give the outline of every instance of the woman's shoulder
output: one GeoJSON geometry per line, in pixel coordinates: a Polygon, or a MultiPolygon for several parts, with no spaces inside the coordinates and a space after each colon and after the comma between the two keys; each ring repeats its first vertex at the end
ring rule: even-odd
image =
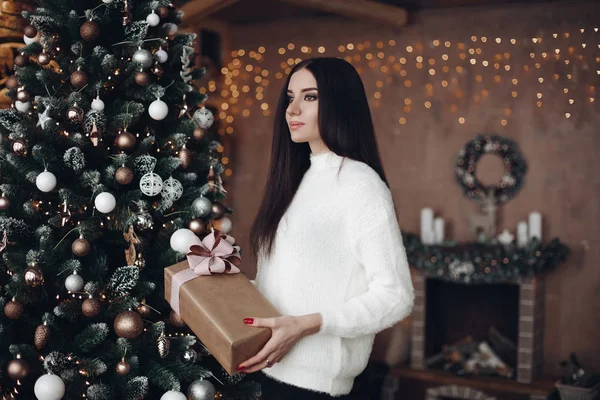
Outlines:
{"type": "Polygon", "coordinates": [[[341,170],[341,182],[344,187],[350,190],[366,190],[380,192],[389,190],[387,186],[376,171],[370,166],[364,162],[348,158],[345,158],[343,166],[341,170]]]}

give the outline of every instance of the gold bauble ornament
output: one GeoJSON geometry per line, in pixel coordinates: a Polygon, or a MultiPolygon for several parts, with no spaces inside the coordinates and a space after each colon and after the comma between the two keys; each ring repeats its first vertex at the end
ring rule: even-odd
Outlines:
{"type": "Polygon", "coordinates": [[[179,152],[178,156],[181,161],[181,164],[182,168],[186,169],[190,166],[192,161],[193,155],[192,151],[190,150],[184,145],[180,151],[179,152]]]}
{"type": "Polygon", "coordinates": [[[133,181],[134,175],[133,171],[130,168],[122,166],[124,167],[119,167],[115,173],[115,178],[118,183],[122,185],[127,185],[133,181]]]}
{"type": "Polygon", "coordinates": [[[16,155],[21,156],[27,156],[28,152],[28,144],[26,140],[21,139],[17,139],[12,142],[12,147],[11,145],[12,150],[16,155]]]}
{"type": "Polygon", "coordinates": [[[24,360],[20,358],[20,355],[17,355],[17,358],[10,361],[7,366],[7,372],[10,378],[14,380],[21,380],[27,377],[29,373],[29,368],[28,363],[24,360]]]}
{"type": "Polygon", "coordinates": [[[196,127],[193,132],[193,138],[199,141],[203,139],[206,135],[206,131],[205,129],[200,127],[196,127]]]}
{"type": "Polygon", "coordinates": [[[115,142],[116,147],[123,151],[131,151],[135,149],[136,143],[136,137],[131,133],[126,131],[121,133],[116,137],[115,142]]]}
{"type": "Polygon", "coordinates": [[[151,308],[144,302],[146,301],[141,301],[143,302],[139,304],[137,308],[138,313],[144,317],[146,318],[149,317],[149,316],[151,312],[151,308]]]}
{"type": "Polygon", "coordinates": [[[46,345],[50,335],[50,329],[48,325],[47,325],[45,321],[44,323],[38,326],[35,331],[34,336],[34,341],[35,347],[39,350],[43,349],[46,345]]]}
{"type": "Polygon", "coordinates": [[[11,90],[16,88],[19,84],[18,79],[16,75],[12,75],[8,77],[5,83],[6,88],[10,89],[11,90]]]}
{"type": "Polygon", "coordinates": [[[83,121],[84,113],[83,109],[82,109],[75,104],[74,106],[70,107],[67,111],[67,119],[71,122],[75,124],[79,124],[83,121]]]}
{"type": "Polygon", "coordinates": [[[170,315],[170,320],[171,324],[177,327],[181,327],[180,328],[187,326],[186,325],[185,321],[181,318],[180,314],[179,314],[173,310],[171,310],[170,315]]]}
{"type": "Polygon", "coordinates": [[[132,311],[124,311],[117,315],[114,321],[114,329],[116,334],[121,337],[129,339],[134,339],[142,333],[144,327],[142,318],[139,313],[132,311]]]}
{"type": "Polygon", "coordinates": [[[22,102],[27,102],[30,100],[30,96],[28,92],[24,89],[22,89],[17,92],[17,100],[21,101],[22,102]]]}
{"type": "Polygon", "coordinates": [[[39,64],[44,66],[49,64],[51,60],[51,56],[46,52],[44,51],[38,55],[38,62],[39,64]]]}
{"type": "Polygon", "coordinates": [[[213,215],[211,216],[215,219],[221,219],[225,214],[225,207],[219,202],[213,202],[211,210],[213,215]]]}
{"type": "Polygon", "coordinates": [[[18,302],[13,298],[13,299],[5,304],[4,309],[5,315],[10,319],[11,319],[15,320],[20,318],[23,313],[24,309],[22,304],[18,302]]]}
{"type": "Polygon", "coordinates": [[[38,31],[35,27],[31,25],[27,25],[24,29],[24,33],[28,38],[32,39],[36,37],[38,33],[38,31]]]}
{"type": "Polygon", "coordinates": [[[80,70],[77,70],[71,74],[70,79],[71,84],[77,88],[82,88],[87,85],[88,81],[88,77],[87,77],[86,73],[80,70]]]}
{"type": "Polygon", "coordinates": [[[208,226],[207,222],[204,219],[200,218],[195,218],[190,221],[188,225],[188,228],[197,235],[202,235],[206,230],[208,226]]]}
{"type": "Polygon", "coordinates": [[[130,373],[131,367],[129,363],[128,363],[123,357],[122,360],[117,363],[116,367],[116,371],[120,376],[124,376],[130,373]]]}
{"type": "Polygon", "coordinates": [[[29,59],[29,58],[22,53],[20,54],[18,54],[14,59],[14,64],[19,67],[23,67],[28,64],[27,63],[29,59]]]}
{"type": "Polygon", "coordinates": [[[82,304],[82,313],[87,317],[94,317],[98,315],[100,313],[101,309],[101,304],[99,300],[95,298],[90,297],[90,298],[84,300],[82,304]]]}
{"type": "Polygon", "coordinates": [[[88,42],[95,41],[100,35],[100,31],[99,27],[95,22],[91,21],[87,21],[81,25],[80,30],[80,34],[81,38],[88,42]]]}
{"type": "Polygon", "coordinates": [[[144,71],[141,71],[136,73],[135,78],[136,83],[141,86],[147,86],[150,80],[150,77],[148,73],[144,71]]]}
{"type": "Polygon", "coordinates": [[[25,269],[23,277],[26,284],[31,287],[36,287],[41,285],[44,281],[43,275],[41,270],[37,266],[33,265],[25,269]]]}
{"type": "Polygon", "coordinates": [[[11,204],[10,199],[3,194],[2,195],[0,198],[0,210],[7,210],[9,209],[11,204]]]}
{"type": "Polygon", "coordinates": [[[168,354],[170,349],[170,341],[163,332],[159,337],[157,340],[157,346],[159,354],[161,358],[165,358],[168,354]]]}
{"type": "Polygon", "coordinates": [[[82,237],[84,236],[80,236],[79,238],[75,240],[72,244],[72,250],[73,254],[79,257],[83,257],[87,255],[89,252],[91,248],[90,242],[87,240],[82,237]]]}

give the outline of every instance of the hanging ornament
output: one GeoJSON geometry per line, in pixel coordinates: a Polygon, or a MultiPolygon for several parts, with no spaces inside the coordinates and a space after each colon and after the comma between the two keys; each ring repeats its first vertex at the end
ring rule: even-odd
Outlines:
{"type": "Polygon", "coordinates": [[[27,25],[24,29],[24,34],[29,38],[33,39],[37,36],[38,32],[38,30],[32,25],[27,25]]]}
{"type": "Polygon", "coordinates": [[[191,383],[188,388],[187,395],[188,400],[214,400],[216,390],[214,386],[211,382],[207,380],[199,379],[191,383]]]}
{"type": "Polygon", "coordinates": [[[207,178],[208,188],[209,192],[214,192],[216,189],[216,180],[213,166],[211,165],[209,169],[209,172],[207,178]]]}
{"type": "Polygon", "coordinates": [[[84,235],[80,235],[80,237],[73,242],[72,245],[72,251],[75,256],[82,257],[86,256],[89,252],[91,248],[91,245],[89,241],[82,236],[84,235]]]}
{"type": "Polygon", "coordinates": [[[65,393],[65,387],[64,383],[60,377],[53,374],[50,373],[40,376],[35,383],[34,389],[34,393],[37,399],[38,400],[58,400],[62,399],[65,393]]]}
{"type": "MultiPolygon", "coordinates": [[[[180,57],[182,68],[180,72],[180,76],[184,82],[189,84],[193,78],[191,74],[192,72],[191,62],[191,58],[193,50],[188,50],[189,48],[184,47],[181,57],[180,57]]],[[[173,23],[172,26],[177,27],[173,23]]]]}
{"type": "Polygon", "coordinates": [[[154,54],[154,56],[157,60],[161,64],[166,62],[168,59],[168,52],[161,48],[154,54]]]}
{"type": "Polygon", "coordinates": [[[12,150],[16,155],[21,156],[27,156],[28,152],[28,144],[26,140],[22,139],[17,139],[12,142],[12,147],[11,145],[12,150]]]}
{"type": "Polygon", "coordinates": [[[105,104],[100,98],[98,94],[97,97],[92,101],[91,105],[91,109],[95,111],[99,111],[99,112],[103,111],[105,107],[105,104]]]}
{"type": "Polygon", "coordinates": [[[152,13],[147,16],[146,19],[146,20],[149,25],[150,26],[154,27],[158,25],[160,23],[160,19],[159,15],[156,14],[154,10],[152,10],[152,13]]]}
{"type": "Polygon", "coordinates": [[[138,305],[137,309],[138,313],[140,313],[141,316],[147,318],[150,316],[151,312],[151,307],[146,304],[145,299],[142,299],[142,302],[138,305]]]}
{"type": "Polygon", "coordinates": [[[136,73],[135,77],[135,81],[138,85],[143,86],[147,86],[150,80],[150,77],[148,73],[144,71],[140,71],[136,73]]]}
{"type": "Polygon", "coordinates": [[[30,111],[32,106],[30,102],[22,102],[18,100],[16,100],[14,104],[16,109],[21,112],[23,113],[27,113],[30,111]]]}
{"type": "Polygon", "coordinates": [[[118,168],[115,173],[115,180],[121,185],[127,185],[131,183],[133,181],[134,175],[133,171],[130,168],[123,166],[119,168],[118,168]]]}
{"type": "Polygon", "coordinates": [[[67,118],[71,123],[76,124],[80,124],[83,120],[84,115],[84,111],[75,103],[74,105],[67,110],[67,118]]]}
{"type": "Polygon", "coordinates": [[[191,207],[194,214],[201,216],[206,216],[210,214],[212,207],[212,202],[207,198],[202,196],[197,198],[193,201],[193,202],[191,207]]]}
{"type": "Polygon", "coordinates": [[[140,252],[139,252],[136,257],[136,259],[134,263],[132,264],[140,270],[143,270],[145,267],[146,263],[142,253],[140,252]]]}
{"type": "Polygon", "coordinates": [[[163,182],[161,177],[157,174],[153,172],[150,172],[142,176],[140,180],[140,189],[144,195],[152,197],[158,195],[162,190],[163,186],[163,182]]]}
{"type": "Polygon", "coordinates": [[[40,350],[44,348],[48,341],[50,334],[50,329],[45,320],[44,322],[37,327],[34,333],[34,342],[36,349],[40,350]]]}
{"type": "Polygon", "coordinates": [[[145,69],[149,68],[152,64],[152,56],[151,52],[141,47],[139,47],[135,52],[132,57],[132,61],[141,65],[142,68],[145,69]]]}
{"type": "Polygon", "coordinates": [[[6,316],[10,319],[11,319],[15,320],[20,318],[23,313],[24,309],[22,304],[20,303],[13,297],[11,301],[7,302],[4,307],[4,311],[6,316]]]}
{"type": "Polygon", "coordinates": [[[213,219],[220,219],[224,216],[225,212],[225,208],[220,202],[216,202],[212,204],[211,212],[212,211],[213,219]]]}
{"type": "Polygon", "coordinates": [[[168,114],[169,110],[167,104],[160,99],[157,99],[151,103],[148,109],[148,112],[151,118],[158,121],[163,120],[168,114]]]}
{"type": "Polygon", "coordinates": [[[121,151],[128,152],[135,150],[136,144],[136,137],[130,132],[125,131],[118,134],[116,138],[114,143],[115,147],[119,148],[121,151]]]}
{"type": "Polygon", "coordinates": [[[155,62],[152,67],[151,70],[152,74],[154,74],[157,78],[161,78],[164,73],[164,71],[163,67],[160,66],[158,62],[155,62]]]}
{"type": "Polygon", "coordinates": [[[192,364],[196,362],[198,357],[198,355],[196,351],[190,348],[183,353],[182,358],[184,362],[192,364]]]}
{"type": "Polygon", "coordinates": [[[61,227],[64,227],[70,220],[72,215],[69,209],[68,210],[68,205],[66,201],[64,201],[61,207],[61,208],[57,213],[59,218],[61,218],[61,227]]]}
{"type": "Polygon", "coordinates": [[[185,228],[180,228],[175,231],[171,236],[170,241],[170,245],[172,249],[180,253],[186,254],[189,250],[192,245],[201,243],[200,239],[190,230],[185,228]]]}
{"type": "Polygon", "coordinates": [[[199,236],[205,233],[208,227],[207,223],[204,219],[200,218],[195,218],[190,221],[188,225],[188,228],[197,235],[199,236]]]}
{"type": "Polygon", "coordinates": [[[36,185],[39,190],[43,192],[50,192],[56,188],[57,182],[56,176],[52,173],[46,170],[39,174],[36,179],[36,185]]]}
{"type": "Polygon", "coordinates": [[[124,7],[122,13],[122,24],[123,26],[127,26],[130,23],[131,19],[131,12],[129,8],[129,4],[128,0],[124,0],[124,7]]]}
{"type": "Polygon", "coordinates": [[[100,29],[98,25],[93,21],[89,20],[82,24],[80,28],[80,35],[82,39],[88,42],[92,42],[96,40],[100,35],[100,29]]]}
{"type": "Polygon", "coordinates": [[[107,4],[111,4],[114,0],[102,0],[103,3],[107,4]]]}
{"type": "Polygon", "coordinates": [[[52,58],[51,58],[50,54],[47,53],[45,49],[38,55],[38,63],[43,66],[45,66],[49,64],[52,58]]]}
{"type": "Polygon", "coordinates": [[[116,199],[111,193],[107,192],[101,192],[95,199],[95,206],[98,211],[105,214],[109,213],[115,209],[116,203],[116,199]]]}
{"type": "Polygon", "coordinates": [[[85,283],[82,277],[78,274],[76,270],[74,270],[72,274],[67,277],[65,281],[65,287],[68,291],[73,292],[79,292],[83,290],[85,283]]]}
{"type": "Polygon", "coordinates": [[[101,304],[99,300],[95,298],[93,298],[90,294],[90,297],[82,302],[82,313],[87,317],[91,317],[89,318],[95,317],[100,313],[101,309],[101,304]]]}
{"type": "Polygon", "coordinates": [[[161,358],[165,358],[168,354],[170,349],[170,341],[162,331],[161,333],[157,340],[157,344],[158,352],[161,358]]]}
{"type": "Polygon", "coordinates": [[[200,127],[196,127],[193,132],[193,136],[195,140],[199,141],[203,139],[206,135],[206,131],[205,129],[200,127]]]}
{"type": "Polygon", "coordinates": [[[16,75],[12,75],[8,77],[5,83],[6,88],[7,88],[10,90],[15,89],[19,84],[18,79],[16,75]]]}
{"type": "Polygon", "coordinates": [[[9,243],[8,242],[8,238],[7,233],[8,232],[4,231],[2,240],[0,242],[0,256],[4,250],[5,250],[9,243]]]}
{"type": "Polygon", "coordinates": [[[3,193],[1,197],[0,198],[0,210],[5,211],[3,210],[8,210],[10,207],[10,203],[11,205],[10,199],[3,193]]]}
{"type": "Polygon", "coordinates": [[[26,285],[31,287],[35,287],[39,286],[43,284],[44,280],[42,272],[39,267],[35,266],[36,265],[32,265],[25,269],[23,276],[26,285]]]}
{"type": "Polygon", "coordinates": [[[82,88],[87,85],[88,81],[88,78],[85,72],[81,71],[81,67],[79,67],[76,71],[71,74],[70,79],[71,84],[77,88],[82,88]]]}
{"type": "Polygon", "coordinates": [[[173,310],[171,310],[170,315],[170,323],[176,327],[181,328],[186,326],[186,322],[181,318],[180,314],[179,314],[173,310]]]}
{"type": "Polygon", "coordinates": [[[117,363],[116,368],[117,375],[124,376],[130,373],[131,368],[130,364],[126,361],[124,357],[117,363]]]}
{"type": "Polygon", "coordinates": [[[148,231],[153,229],[154,225],[154,221],[151,214],[147,211],[143,211],[138,213],[134,216],[133,224],[136,230],[144,232],[144,231],[148,231]]]}
{"type": "Polygon", "coordinates": [[[182,149],[180,150],[178,155],[180,160],[181,160],[181,164],[182,168],[186,169],[190,166],[192,161],[193,155],[192,151],[190,150],[184,145],[182,149]]]}
{"type": "Polygon", "coordinates": [[[218,230],[224,234],[228,234],[231,231],[232,227],[232,221],[227,217],[223,217],[221,218],[213,221],[213,227],[217,230],[218,230]]]}
{"type": "Polygon", "coordinates": [[[47,124],[51,122],[52,122],[52,118],[49,115],[50,109],[46,108],[43,113],[38,115],[38,121],[36,125],[36,127],[40,125],[42,129],[46,129],[47,124]]]}
{"type": "Polygon", "coordinates": [[[97,147],[101,139],[101,135],[99,130],[96,125],[96,123],[94,120],[92,127],[92,129],[89,136],[92,143],[94,147],[97,147]]]}
{"type": "Polygon", "coordinates": [[[137,313],[133,311],[129,310],[130,311],[124,311],[117,315],[114,321],[114,329],[117,336],[124,338],[130,339],[134,339],[142,333],[144,325],[141,316],[137,313]]]}
{"type": "Polygon", "coordinates": [[[21,87],[17,92],[16,98],[20,101],[23,102],[27,102],[30,100],[30,96],[28,92],[26,91],[24,87],[21,87]]]}
{"type": "Polygon", "coordinates": [[[29,58],[23,53],[19,53],[14,59],[14,64],[19,67],[23,67],[26,65],[27,65],[29,58]]]}
{"type": "Polygon", "coordinates": [[[182,196],[183,192],[183,185],[177,180],[170,176],[163,184],[163,188],[160,194],[165,198],[171,201],[177,201],[182,196]]]}
{"type": "Polygon", "coordinates": [[[7,372],[10,378],[14,380],[21,380],[27,377],[29,373],[29,368],[28,364],[25,360],[21,359],[21,355],[17,354],[16,358],[10,361],[7,366],[7,372]]]}
{"type": "Polygon", "coordinates": [[[193,118],[197,125],[202,128],[207,129],[211,127],[214,121],[214,117],[211,111],[204,106],[195,111],[193,118]]]}
{"type": "Polygon", "coordinates": [[[182,393],[178,391],[172,390],[166,392],[161,396],[160,400],[187,400],[187,397],[182,393]]]}
{"type": "Polygon", "coordinates": [[[135,245],[140,244],[141,241],[136,234],[133,225],[130,225],[128,231],[123,234],[125,241],[129,242],[129,246],[124,252],[127,265],[134,265],[136,258],[136,250],[135,245]]]}
{"type": "Polygon", "coordinates": [[[178,118],[180,118],[187,113],[189,108],[187,104],[186,98],[187,98],[186,94],[183,94],[182,104],[181,109],[179,112],[179,114],[178,118]]]}

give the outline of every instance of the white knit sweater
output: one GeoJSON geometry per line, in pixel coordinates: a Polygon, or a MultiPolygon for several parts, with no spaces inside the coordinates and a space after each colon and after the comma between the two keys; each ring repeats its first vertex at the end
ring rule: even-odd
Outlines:
{"type": "Polygon", "coordinates": [[[269,257],[259,255],[256,284],[261,293],[284,315],[297,316],[320,312],[324,320],[319,333],[302,338],[282,360],[263,372],[274,379],[296,386],[336,396],[347,394],[351,391],[355,377],[366,367],[371,352],[375,334],[409,315],[412,309],[414,297],[412,282],[390,191],[374,170],[364,163],[339,156],[332,152],[315,156],[311,155],[311,164],[277,230],[273,252],[269,257]]]}

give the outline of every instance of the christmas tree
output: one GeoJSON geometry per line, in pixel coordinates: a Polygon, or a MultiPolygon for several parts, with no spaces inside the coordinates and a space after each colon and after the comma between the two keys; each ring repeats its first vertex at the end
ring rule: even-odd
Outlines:
{"type": "Polygon", "coordinates": [[[7,83],[13,108],[0,111],[0,307],[0,392],[4,398],[41,399],[256,399],[257,385],[238,376],[228,376],[163,300],[163,269],[183,259],[190,244],[214,229],[227,233],[231,228],[230,210],[223,205],[225,194],[220,177],[225,167],[219,162],[223,147],[214,139],[212,114],[204,105],[206,98],[192,82],[205,72],[193,67],[193,34],[178,34],[182,14],[167,0],[40,0],[36,11],[22,15],[29,21],[24,37],[26,44],[15,58],[15,73],[7,83]]]}

